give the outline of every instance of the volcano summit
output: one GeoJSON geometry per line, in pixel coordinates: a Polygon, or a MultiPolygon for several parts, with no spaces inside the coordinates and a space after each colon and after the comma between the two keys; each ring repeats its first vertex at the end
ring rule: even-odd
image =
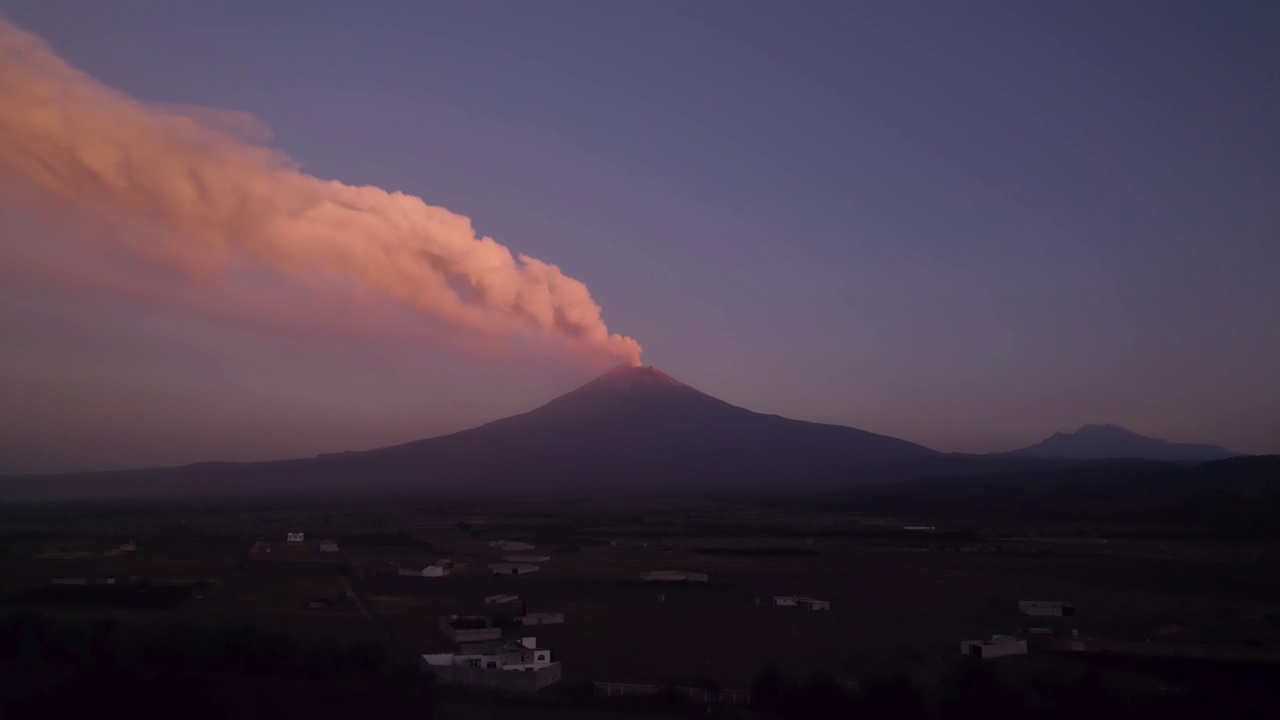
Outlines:
{"type": "Polygon", "coordinates": [[[303,492],[310,490],[499,491],[533,493],[557,490],[652,491],[747,488],[794,482],[843,482],[883,468],[940,456],[935,451],[907,441],[843,426],[807,422],[753,412],[707,395],[654,368],[623,365],[534,410],[453,434],[373,450],[323,455],[314,458],[260,463],[213,463],[149,470],[21,478],[8,482],[4,494],[31,497],[91,497],[133,495],[180,495],[215,492],[303,492]]]}

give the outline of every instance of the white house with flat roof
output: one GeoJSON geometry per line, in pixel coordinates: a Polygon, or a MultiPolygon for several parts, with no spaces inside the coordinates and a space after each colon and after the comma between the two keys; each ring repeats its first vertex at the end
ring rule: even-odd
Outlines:
{"type": "Polygon", "coordinates": [[[490,641],[462,643],[453,651],[423,653],[420,667],[443,681],[481,687],[489,687],[513,690],[535,691],[560,680],[560,663],[553,661],[549,648],[538,648],[535,637],[523,637],[519,641],[498,639],[490,641]]]}
{"type": "Polygon", "coordinates": [[[427,666],[466,666],[487,669],[500,669],[516,671],[523,671],[551,665],[551,651],[545,648],[537,648],[536,637],[522,637],[519,641],[511,640],[497,640],[460,643],[456,650],[447,652],[424,653],[422,657],[427,666]]]}

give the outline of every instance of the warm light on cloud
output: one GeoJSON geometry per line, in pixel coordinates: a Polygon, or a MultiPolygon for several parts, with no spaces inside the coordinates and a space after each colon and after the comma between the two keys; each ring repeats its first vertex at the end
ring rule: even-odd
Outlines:
{"type": "MultiPolygon", "coordinates": [[[[441,329],[496,341],[519,334],[538,342],[552,337],[581,355],[638,363],[641,348],[634,339],[609,333],[586,286],[551,264],[512,251],[490,238],[476,236],[469,219],[402,193],[327,181],[301,172],[293,160],[261,144],[270,134],[256,119],[242,113],[139,102],[111,89],[63,62],[38,38],[0,18],[0,203],[35,216],[87,250],[121,253],[151,270],[130,276],[136,283],[158,274],[226,294],[240,293],[235,280],[262,270],[331,298],[352,297],[361,306],[395,305],[412,311],[423,323],[422,341],[431,343],[441,329]]],[[[29,238],[0,237],[0,258],[31,255],[48,267],[51,255],[29,238]]],[[[166,294],[140,290],[135,294],[155,301],[166,294]]],[[[246,304],[228,297],[228,306],[246,304]]]]}

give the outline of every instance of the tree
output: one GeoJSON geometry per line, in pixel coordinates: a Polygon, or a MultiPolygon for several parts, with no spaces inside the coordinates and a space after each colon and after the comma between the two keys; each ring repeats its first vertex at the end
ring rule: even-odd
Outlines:
{"type": "Polygon", "coordinates": [[[750,687],[750,703],[770,713],[779,713],[783,710],[788,689],[787,681],[776,664],[770,664],[760,671],[752,681],[750,687]]]}

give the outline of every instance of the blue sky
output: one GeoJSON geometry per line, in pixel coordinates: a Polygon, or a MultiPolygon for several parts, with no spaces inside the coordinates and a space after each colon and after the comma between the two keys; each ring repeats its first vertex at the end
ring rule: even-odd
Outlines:
{"type": "MultiPolygon", "coordinates": [[[[274,129],[272,143],[318,177],[402,191],[471,218],[477,231],[557,266],[588,285],[610,328],[644,344],[643,360],[710,394],[755,410],[862,427],[946,450],[1003,451],[1088,422],[1110,422],[1172,440],[1214,442],[1247,452],[1280,452],[1280,269],[1280,11],[1266,3],[956,3],[590,2],[349,3],[145,2],[118,5],[16,1],[3,12],[93,77],[138,99],[247,111],[274,129]]],[[[571,363],[463,356],[436,347],[372,348],[204,324],[167,311],[15,281],[0,294],[0,390],[23,415],[8,418],[0,471],[113,467],[211,459],[253,459],[376,446],[466,427],[531,407],[590,378],[593,371],[571,363]]]]}

